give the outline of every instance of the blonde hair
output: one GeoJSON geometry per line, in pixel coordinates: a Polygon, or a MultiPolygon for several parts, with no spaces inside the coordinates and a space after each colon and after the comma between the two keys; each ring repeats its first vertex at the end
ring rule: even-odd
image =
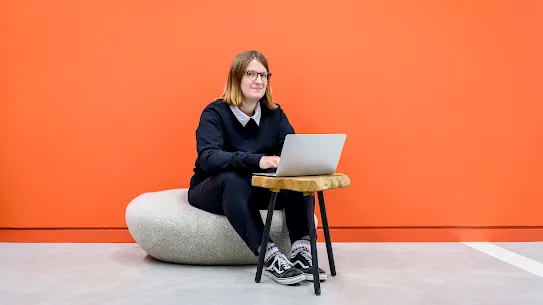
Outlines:
{"type": "MultiPolygon", "coordinates": [[[[241,79],[245,76],[247,67],[252,60],[255,59],[264,65],[267,71],[269,71],[268,63],[263,54],[257,51],[246,51],[237,55],[232,62],[229,73],[227,84],[222,96],[220,98],[226,103],[231,105],[240,106],[243,101],[243,96],[241,88],[241,79]]],[[[265,94],[261,100],[268,109],[274,109],[278,106],[273,102],[270,82],[268,81],[265,94]]]]}

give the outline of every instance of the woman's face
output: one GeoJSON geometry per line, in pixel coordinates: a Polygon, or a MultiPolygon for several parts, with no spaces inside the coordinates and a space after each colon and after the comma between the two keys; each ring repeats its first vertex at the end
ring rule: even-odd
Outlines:
{"type": "Polygon", "coordinates": [[[268,72],[262,63],[261,63],[255,59],[253,59],[246,68],[246,72],[244,76],[241,81],[241,88],[244,99],[244,101],[250,101],[255,102],[261,99],[265,94],[268,82],[266,77],[256,73],[263,73],[267,74],[268,72]]]}

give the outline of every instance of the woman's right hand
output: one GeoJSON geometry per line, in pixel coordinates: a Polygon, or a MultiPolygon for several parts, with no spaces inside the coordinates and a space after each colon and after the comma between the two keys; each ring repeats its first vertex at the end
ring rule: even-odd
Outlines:
{"type": "Polygon", "coordinates": [[[260,160],[260,161],[259,165],[261,169],[277,168],[280,160],[280,157],[278,156],[263,156],[260,160]]]}

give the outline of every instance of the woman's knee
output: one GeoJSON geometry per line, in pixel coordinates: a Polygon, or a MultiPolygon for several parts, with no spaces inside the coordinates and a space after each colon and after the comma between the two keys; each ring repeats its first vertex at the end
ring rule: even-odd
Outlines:
{"type": "Polygon", "coordinates": [[[228,171],[230,172],[225,172],[218,174],[217,178],[219,179],[219,186],[223,188],[227,187],[236,189],[239,188],[245,189],[246,188],[250,188],[251,184],[251,181],[249,176],[245,176],[236,172],[234,172],[228,171]]]}
{"type": "Polygon", "coordinates": [[[222,195],[228,198],[223,198],[223,202],[230,202],[238,200],[247,201],[251,196],[251,177],[247,176],[234,172],[226,172],[218,174],[217,178],[219,179],[218,184],[221,190],[222,195]]]}
{"type": "Polygon", "coordinates": [[[225,172],[220,174],[219,175],[219,185],[221,189],[222,201],[222,206],[227,216],[236,215],[245,215],[251,211],[251,204],[252,190],[250,177],[234,172],[225,172]]]}

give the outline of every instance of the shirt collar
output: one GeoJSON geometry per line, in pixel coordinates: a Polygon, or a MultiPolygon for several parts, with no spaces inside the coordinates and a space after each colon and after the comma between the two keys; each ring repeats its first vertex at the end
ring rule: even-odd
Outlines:
{"type": "Polygon", "coordinates": [[[258,126],[260,125],[261,111],[260,102],[257,102],[254,115],[250,117],[241,111],[238,106],[230,105],[229,104],[230,108],[235,116],[241,124],[245,127],[251,118],[255,121],[258,126]]]}

